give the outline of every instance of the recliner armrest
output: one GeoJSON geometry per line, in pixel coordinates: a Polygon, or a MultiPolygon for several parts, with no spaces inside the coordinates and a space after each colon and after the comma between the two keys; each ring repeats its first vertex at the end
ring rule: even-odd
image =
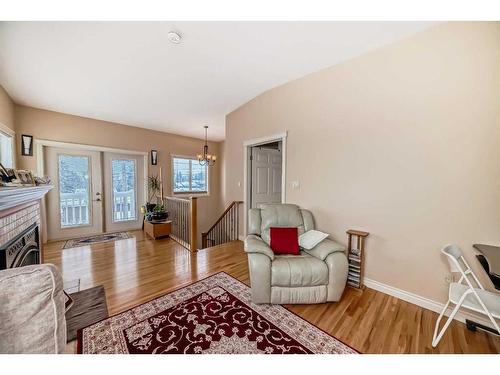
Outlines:
{"type": "Polygon", "coordinates": [[[346,248],[342,245],[329,239],[325,239],[313,248],[311,250],[303,249],[308,254],[317,258],[321,260],[325,260],[329,254],[337,252],[345,252],[346,248]]]}
{"type": "Polygon", "coordinates": [[[272,260],[274,259],[274,253],[270,247],[257,235],[248,235],[245,239],[244,244],[244,248],[245,252],[250,253],[259,253],[263,254],[267,256],[272,260]]]}

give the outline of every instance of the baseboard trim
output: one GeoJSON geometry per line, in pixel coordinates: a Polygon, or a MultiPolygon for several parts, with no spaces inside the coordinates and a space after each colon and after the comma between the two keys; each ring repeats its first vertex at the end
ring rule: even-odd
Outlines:
{"type": "MultiPolygon", "coordinates": [[[[435,312],[439,314],[445,306],[444,304],[410,292],[385,284],[378,281],[367,278],[364,278],[364,285],[370,288],[392,296],[413,304],[435,312]]],[[[484,325],[493,327],[490,321],[481,316],[469,312],[462,309],[456,314],[455,319],[463,323],[468,319],[473,320],[484,325]]],[[[450,307],[445,314],[447,317],[452,312],[450,307]]]]}

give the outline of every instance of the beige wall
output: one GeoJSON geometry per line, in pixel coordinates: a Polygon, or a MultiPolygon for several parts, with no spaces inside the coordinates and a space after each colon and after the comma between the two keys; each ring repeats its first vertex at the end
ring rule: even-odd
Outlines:
{"type": "MultiPolygon", "coordinates": [[[[149,174],[158,174],[158,170],[161,165],[164,178],[165,190],[165,195],[171,195],[171,155],[194,156],[202,150],[204,141],[197,139],[113,123],[17,105],[15,105],[15,113],[16,133],[33,135],[35,139],[39,139],[82,144],[148,152],[152,149],[158,150],[159,161],[158,166],[149,166],[149,174]]],[[[219,180],[220,168],[217,164],[209,170],[210,197],[201,197],[198,201],[198,224],[200,232],[206,230],[215,221],[222,210],[220,206],[220,191],[219,180]]],[[[37,167],[36,150],[33,157],[17,155],[18,168],[36,171],[37,167]]],[[[209,146],[211,152],[218,154],[219,150],[219,143],[210,141],[209,146]]]]}
{"type": "Polygon", "coordinates": [[[336,240],[346,243],[345,231],[350,228],[366,230],[371,233],[367,243],[366,277],[435,300],[444,301],[447,288],[444,278],[448,268],[438,250],[445,244],[453,242],[463,247],[473,263],[471,245],[478,242],[500,245],[500,28],[499,23],[446,23],[389,46],[374,51],[347,62],[307,76],[266,92],[229,114],[226,119],[226,140],[224,144],[224,202],[243,198],[243,141],[288,130],[287,161],[287,200],[312,210],[320,229],[331,233],[336,240]],[[291,181],[300,181],[300,189],[291,189],[291,181]]]}
{"type": "Polygon", "coordinates": [[[10,97],[0,84],[0,123],[6,126],[12,130],[14,130],[14,104],[10,97]]]}

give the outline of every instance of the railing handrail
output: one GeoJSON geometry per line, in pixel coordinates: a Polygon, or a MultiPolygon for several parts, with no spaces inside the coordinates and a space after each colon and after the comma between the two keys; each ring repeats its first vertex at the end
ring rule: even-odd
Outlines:
{"type": "Polygon", "coordinates": [[[164,199],[167,200],[180,201],[184,202],[186,201],[190,201],[192,197],[191,196],[187,197],[179,197],[165,196],[164,199]]]}
{"type": "Polygon", "coordinates": [[[225,215],[230,211],[233,206],[238,205],[243,203],[243,201],[233,201],[220,216],[216,221],[206,232],[202,232],[202,235],[205,235],[212,231],[217,225],[218,224],[223,220],[225,215]]]}

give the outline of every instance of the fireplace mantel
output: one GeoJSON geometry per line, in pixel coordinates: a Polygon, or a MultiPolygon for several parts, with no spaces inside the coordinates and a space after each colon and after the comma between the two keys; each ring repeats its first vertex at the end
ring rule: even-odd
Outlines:
{"type": "Polygon", "coordinates": [[[4,216],[6,210],[8,210],[14,207],[21,206],[31,202],[40,200],[44,195],[50,191],[54,187],[51,185],[42,185],[44,186],[28,187],[0,187],[0,217],[4,216]]]}

